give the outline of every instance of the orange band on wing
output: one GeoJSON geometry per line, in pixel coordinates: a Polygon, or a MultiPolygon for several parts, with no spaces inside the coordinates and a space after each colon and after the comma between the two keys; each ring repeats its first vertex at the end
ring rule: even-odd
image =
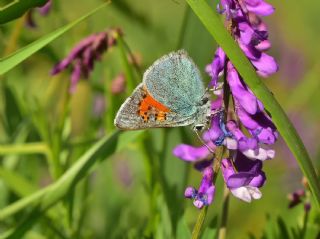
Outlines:
{"type": "Polygon", "coordinates": [[[159,102],[154,99],[150,94],[146,93],[145,98],[141,101],[140,110],[142,111],[146,111],[150,110],[150,107],[152,107],[159,111],[166,112],[170,112],[170,109],[165,106],[159,102]]]}
{"type": "Polygon", "coordinates": [[[148,93],[146,89],[145,90],[145,94],[143,95],[143,99],[141,100],[138,113],[144,120],[146,123],[149,119],[149,114],[152,113],[154,114],[156,120],[157,120],[161,121],[166,120],[166,113],[171,111],[170,110],[170,109],[165,106],[164,105],[157,101],[148,93]]]}

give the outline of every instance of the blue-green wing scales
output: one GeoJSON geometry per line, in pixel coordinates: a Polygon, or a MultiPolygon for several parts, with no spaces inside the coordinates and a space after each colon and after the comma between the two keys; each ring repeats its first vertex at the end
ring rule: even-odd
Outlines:
{"type": "Polygon", "coordinates": [[[192,115],[197,112],[197,105],[201,100],[205,91],[199,70],[195,64],[185,51],[182,50],[177,52],[173,52],[164,56],[155,62],[145,73],[143,78],[143,82],[151,96],[164,105],[183,116],[192,115]]]}

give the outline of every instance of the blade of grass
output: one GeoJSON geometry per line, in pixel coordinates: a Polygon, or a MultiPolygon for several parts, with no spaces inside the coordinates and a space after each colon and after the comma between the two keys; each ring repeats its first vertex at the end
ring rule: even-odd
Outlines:
{"type": "Polygon", "coordinates": [[[29,182],[19,174],[14,172],[15,171],[8,170],[4,168],[0,167],[0,177],[2,181],[4,181],[7,186],[17,194],[20,195],[27,195],[35,192],[38,188],[29,182]]]}
{"type": "Polygon", "coordinates": [[[124,132],[120,135],[120,131],[116,131],[111,136],[107,136],[103,138],[90,148],[61,178],[49,186],[29,196],[24,198],[13,204],[1,210],[0,211],[0,221],[1,221],[23,209],[32,205],[33,207],[32,211],[18,225],[18,226],[4,233],[0,238],[21,238],[33,225],[42,215],[47,210],[58,202],[82,179],[90,172],[94,165],[98,160],[106,158],[119,150],[118,143],[128,138],[135,139],[137,137],[131,137],[131,133],[136,136],[140,135],[133,131],[124,132]]]}
{"type": "Polygon", "coordinates": [[[225,28],[218,15],[204,0],[186,0],[192,9],[199,18],[206,28],[216,41],[223,49],[250,88],[254,93],[262,102],[271,114],[274,123],[298,162],[301,169],[307,179],[318,206],[320,207],[320,185],[314,167],[306,149],[301,139],[284,111],[273,95],[257,75],[253,67],[242,51],[237,45],[234,40],[229,34],[225,28]]]}
{"type": "Polygon", "coordinates": [[[130,138],[133,140],[137,137],[131,137],[131,134],[140,135],[135,132],[123,132],[120,136],[120,131],[117,131],[110,136],[107,136],[103,138],[94,145],[87,151],[83,155],[80,159],[55,182],[49,186],[30,195],[21,199],[14,203],[0,210],[0,221],[1,221],[14,214],[24,209],[33,205],[38,207],[43,211],[51,207],[61,199],[82,179],[88,174],[95,164],[98,160],[102,158],[104,159],[116,152],[119,148],[118,147],[119,142],[123,139],[130,138]]]}
{"type": "Polygon", "coordinates": [[[38,154],[36,153],[47,155],[48,153],[48,149],[47,144],[41,142],[39,143],[30,143],[24,144],[18,145],[20,144],[14,145],[1,145],[0,148],[0,155],[13,154],[17,155],[18,154],[38,154]]]}
{"type": "Polygon", "coordinates": [[[99,10],[106,6],[110,2],[106,2],[83,16],[68,24],[52,32],[51,32],[37,40],[22,48],[10,55],[1,59],[0,60],[0,75],[4,74],[36,52],[69,30],[79,23],[95,13],[99,10]]]}

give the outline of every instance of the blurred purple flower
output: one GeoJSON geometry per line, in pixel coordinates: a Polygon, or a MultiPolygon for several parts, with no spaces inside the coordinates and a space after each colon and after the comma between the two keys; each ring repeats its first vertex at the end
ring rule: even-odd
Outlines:
{"type": "Polygon", "coordinates": [[[48,15],[51,9],[52,5],[52,0],[48,0],[42,7],[40,7],[32,9],[29,10],[26,15],[26,23],[25,23],[27,27],[32,28],[36,28],[37,26],[36,22],[34,20],[34,10],[36,10],[43,16],[44,16],[48,15]]]}
{"type": "Polygon", "coordinates": [[[132,168],[128,162],[122,159],[115,161],[115,168],[114,172],[115,174],[114,178],[118,179],[124,188],[128,189],[131,187],[134,180],[134,178],[132,168]]]}
{"type": "Polygon", "coordinates": [[[94,100],[93,109],[93,113],[94,117],[99,118],[103,117],[104,111],[105,113],[106,105],[106,100],[104,96],[105,95],[100,94],[96,94],[98,95],[95,95],[94,100]]]}
{"type": "Polygon", "coordinates": [[[66,69],[70,65],[72,69],[71,80],[71,85],[70,89],[72,93],[75,90],[77,83],[80,79],[82,77],[87,79],[93,70],[95,61],[101,60],[102,54],[117,43],[117,37],[122,34],[120,29],[114,28],[116,29],[110,29],[106,31],[90,35],[79,42],[62,61],[55,65],[51,72],[51,75],[55,75],[66,69]]]}
{"type": "Polygon", "coordinates": [[[301,203],[306,194],[304,189],[300,189],[288,195],[289,204],[288,207],[291,208],[292,208],[301,203]]]}
{"type": "MultiPolygon", "coordinates": [[[[205,69],[211,78],[210,86],[218,97],[212,104],[212,112],[220,112],[212,115],[210,128],[202,136],[204,141],[213,151],[219,145],[233,151],[231,155],[236,155],[234,159],[224,159],[221,166],[225,182],[233,195],[247,202],[251,202],[252,199],[259,199],[262,195],[259,189],[264,183],[266,179],[262,167],[263,161],[274,158],[275,151],[269,148],[278,139],[278,133],[271,117],[264,111],[264,107],[247,85],[222,49],[218,47],[211,63],[205,69]],[[224,112],[223,103],[224,94],[219,79],[223,76],[233,99],[233,110],[229,107],[229,112],[224,112]]],[[[273,6],[262,0],[221,0],[217,7],[218,11],[226,16],[227,25],[230,26],[229,31],[260,76],[267,77],[274,73],[278,70],[278,66],[274,58],[265,52],[272,46],[268,38],[268,30],[266,25],[259,16],[268,16],[274,12],[273,6]]],[[[202,165],[196,168],[203,169],[202,162],[206,164],[211,152],[204,146],[196,147],[183,144],[177,146],[173,151],[174,155],[186,161],[202,165]]],[[[198,192],[193,188],[189,187],[186,192],[188,196],[194,199],[198,196],[198,192]]]]}
{"type": "Polygon", "coordinates": [[[112,81],[111,88],[111,92],[114,94],[119,94],[124,92],[125,91],[126,83],[125,75],[122,73],[121,73],[115,77],[112,81]]]}
{"type": "Polygon", "coordinates": [[[48,14],[51,9],[52,5],[52,0],[48,0],[46,4],[43,6],[39,8],[38,9],[39,13],[44,16],[48,14]]]}
{"type": "Polygon", "coordinates": [[[307,212],[309,212],[311,208],[310,197],[310,190],[308,184],[308,183],[305,177],[303,177],[302,180],[302,184],[304,187],[303,189],[299,189],[288,195],[289,204],[288,207],[291,208],[295,207],[300,204],[303,204],[304,206],[304,210],[307,212]]]}

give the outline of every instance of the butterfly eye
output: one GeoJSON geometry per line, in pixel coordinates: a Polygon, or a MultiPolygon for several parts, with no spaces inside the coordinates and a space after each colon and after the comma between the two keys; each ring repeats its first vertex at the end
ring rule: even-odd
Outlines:
{"type": "Polygon", "coordinates": [[[196,131],[202,131],[204,127],[204,125],[202,124],[197,124],[199,125],[195,125],[194,128],[196,131]]]}

